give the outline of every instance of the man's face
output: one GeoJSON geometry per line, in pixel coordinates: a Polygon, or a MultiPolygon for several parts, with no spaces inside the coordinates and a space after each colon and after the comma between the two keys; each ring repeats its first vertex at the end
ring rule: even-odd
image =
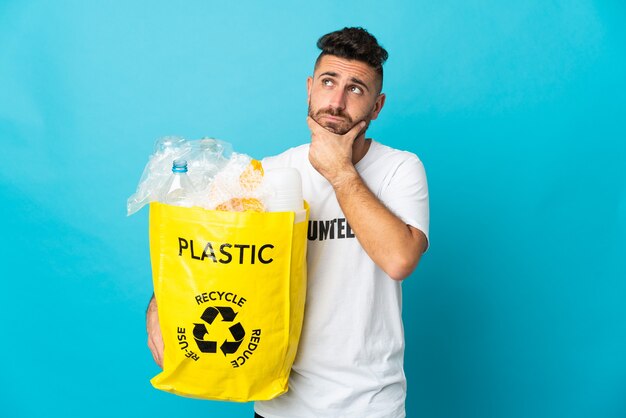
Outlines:
{"type": "Polygon", "coordinates": [[[379,94],[380,84],[379,77],[375,70],[367,64],[359,61],[349,60],[330,55],[326,55],[321,57],[312,77],[307,78],[308,102],[308,113],[315,121],[329,131],[340,135],[344,134],[361,121],[366,121],[367,125],[363,133],[371,120],[376,119],[385,101],[385,94],[379,94]]]}

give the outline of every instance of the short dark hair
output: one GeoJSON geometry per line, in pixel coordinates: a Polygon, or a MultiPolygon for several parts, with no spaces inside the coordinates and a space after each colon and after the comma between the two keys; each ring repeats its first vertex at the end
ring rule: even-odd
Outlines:
{"type": "Polygon", "coordinates": [[[374,68],[379,75],[382,83],[383,73],[383,65],[388,57],[388,52],[378,43],[377,39],[366,30],[360,27],[345,27],[343,29],[329,33],[321,37],[317,43],[317,47],[322,50],[316,61],[315,67],[324,55],[331,55],[350,60],[355,60],[363,62],[374,68]]]}

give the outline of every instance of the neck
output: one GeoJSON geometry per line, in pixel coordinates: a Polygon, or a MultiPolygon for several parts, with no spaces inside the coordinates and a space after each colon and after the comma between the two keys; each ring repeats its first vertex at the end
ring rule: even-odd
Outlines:
{"type": "Polygon", "coordinates": [[[365,156],[369,149],[371,142],[371,138],[366,139],[364,133],[357,137],[354,141],[352,148],[352,163],[355,165],[365,156]]]}

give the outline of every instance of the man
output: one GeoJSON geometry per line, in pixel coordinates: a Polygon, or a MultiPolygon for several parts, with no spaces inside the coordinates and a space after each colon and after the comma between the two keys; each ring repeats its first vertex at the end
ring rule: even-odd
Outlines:
{"type": "MultiPolygon", "coordinates": [[[[406,383],[403,370],[404,340],[401,313],[401,281],[412,273],[428,245],[428,191],[423,165],[414,154],[392,149],[364,136],[370,121],[377,118],[385,103],[385,95],[381,93],[383,78],[382,66],[388,54],[366,30],[359,28],[346,28],[321,37],[317,45],[322,51],[316,62],[313,76],[306,79],[309,105],[307,122],[311,132],[311,142],[262,161],[265,169],[294,166],[302,174],[304,198],[310,203],[307,300],[303,329],[297,356],[291,371],[288,392],[272,400],[255,403],[255,416],[267,418],[332,417],[405,418],[406,383]]],[[[147,317],[149,344],[156,361],[161,364],[162,346],[155,304],[152,300],[147,317]]]]}

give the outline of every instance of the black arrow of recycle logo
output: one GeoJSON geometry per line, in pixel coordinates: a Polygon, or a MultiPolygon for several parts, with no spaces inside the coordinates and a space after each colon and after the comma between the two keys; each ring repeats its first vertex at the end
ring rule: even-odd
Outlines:
{"type": "MultiPolygon", "coordinates": [[[[211,326],[219,314],[222,318],[222,322],[233,322],[237,314],[231,307],[208,307],[200,317],[205,323],[194,323],[193,335],[199,350],[204,353],[217,353],[217,342],[203,339],[209,335],[205,322],[211,326]]],[[[245,331],[241,324],[239,322],[229,327],[229,329],[234,341],[225,340],[220,347],[224,355],[228,354],[232,354],[236,352],[241,344],[245,336],[245,331]]]]}

